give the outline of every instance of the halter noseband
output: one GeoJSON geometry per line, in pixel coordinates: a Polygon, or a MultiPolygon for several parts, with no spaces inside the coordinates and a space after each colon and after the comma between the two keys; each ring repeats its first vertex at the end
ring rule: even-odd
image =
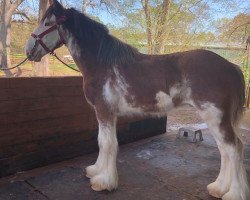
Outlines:
{"type": "MultiPolygon", "coordinates": [[[[65,44],[66,44],[66,42],[62,34],[59,30],[58,27],[67,19],[66,16],[61,16],[56,22],[56,24],[52,26],[43,32],[38,35],[37,35],[34,33],[31,34],[31,35],[36,41],[35,45],[32,51],[33,51],[34,51],[37,44],[40,44],[48,53],[53,54],[54,54],[54,50],[60,46],[60,45],[65,44]],[[59,34],[60,38],[59,42],[57,44],[54,48],[50,49],[47,46],[42,40],[43,37],[54,30],[57,30],[59,34]]],[[[32,54],[34,52],[31,52],[31,53],[32,54]]]]}

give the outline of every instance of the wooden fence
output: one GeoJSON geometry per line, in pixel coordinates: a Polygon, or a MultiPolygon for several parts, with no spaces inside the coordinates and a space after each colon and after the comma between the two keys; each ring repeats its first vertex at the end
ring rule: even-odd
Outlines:
{"type": "Polygon", "coordinates": [[[246,103],[246,107],[250,108],[250,78],[249,81],[247,88],[246,102],[245,105],[246,103]]]}
{"type": "MultiPolygon", "coordinates": [[[[0,177],[15,173],[16,172],[26,170],[86,154],[98,150],[96,139],[97,133],[97,124],[93,110],[86,102],[82,90],[82,77],[64,77],[54,78],[0,78],[0,177]]],[[[118,125],[118,138],[120,143],[124,143],[166,132],[166,119],[134,119],[134,120],[120,119],[118,125]]]]}

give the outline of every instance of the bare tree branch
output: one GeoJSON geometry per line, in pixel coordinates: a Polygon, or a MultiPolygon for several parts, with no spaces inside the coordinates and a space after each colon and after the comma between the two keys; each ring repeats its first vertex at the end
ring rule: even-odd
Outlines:
{"type": "Polygon", "coordinates": [[[245,26],[247,27],[250,23],[250,21],[248,21],[248,22],[241,24],[235,27],[234,28],[230,33],[229,37],[231,37],[234,32],[239,28],[245,26]]]}
{"type": "Polygon", "coordinates": [[[11,8],[10,8],[12,12],[13,13],[16,9],[24,0],[17,0],[15,1],[10,1],[11,5],[11,8]]]}
{"type": "Polygon", "coordinates": [[[23,11],[20,11],[18,10],[14,12],[13,15],[19,15],[23,17],[29,21],[30,21],[30,19],[28,15],[23,11]]]}

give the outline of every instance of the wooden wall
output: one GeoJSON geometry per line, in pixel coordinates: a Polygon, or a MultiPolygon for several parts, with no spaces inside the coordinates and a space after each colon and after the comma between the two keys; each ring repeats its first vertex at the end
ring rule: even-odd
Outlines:
{"type": "MultiPolygon", "coordinates": [[[[51,78],[0,78],[0,177],[12,174],[16,172],[26,170],[71,158],[98,150],[96,139],[97,133],[97,124],[93,110],[87,103],[82,92],[82,77],[56,77],[51,78]]],[[[119,121],[118,128],[118,138],[120,143],[124,143],[147,137],[165,132],[166,123],[166,119],[146,119],[128,120],[124,119],[119,121]]]]}

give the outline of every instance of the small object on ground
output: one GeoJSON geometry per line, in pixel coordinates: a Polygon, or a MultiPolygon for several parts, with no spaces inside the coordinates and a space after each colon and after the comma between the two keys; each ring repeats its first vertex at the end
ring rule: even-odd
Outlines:
{"type": "Polygon", "coordinates": [[[71,55],[64,55],[63,58],[65,61],[71,61],[72,63],[73,59],[71,55]]]}
{"type": "Polygon", "coordinates": [[[186,128],[180,128],[178,132],[177,137],[179,139],[181,138],[181,134],[183,131],[183,136],[186,137],[188,137],[188,134],[192,134],[193,136],[193,140],[192,140],[193,142],[202,141],[203,141],[202,131],[200,129],[186,128]],[[197,133],[199,136],[199,140],[197,138],[197,133]]]}

